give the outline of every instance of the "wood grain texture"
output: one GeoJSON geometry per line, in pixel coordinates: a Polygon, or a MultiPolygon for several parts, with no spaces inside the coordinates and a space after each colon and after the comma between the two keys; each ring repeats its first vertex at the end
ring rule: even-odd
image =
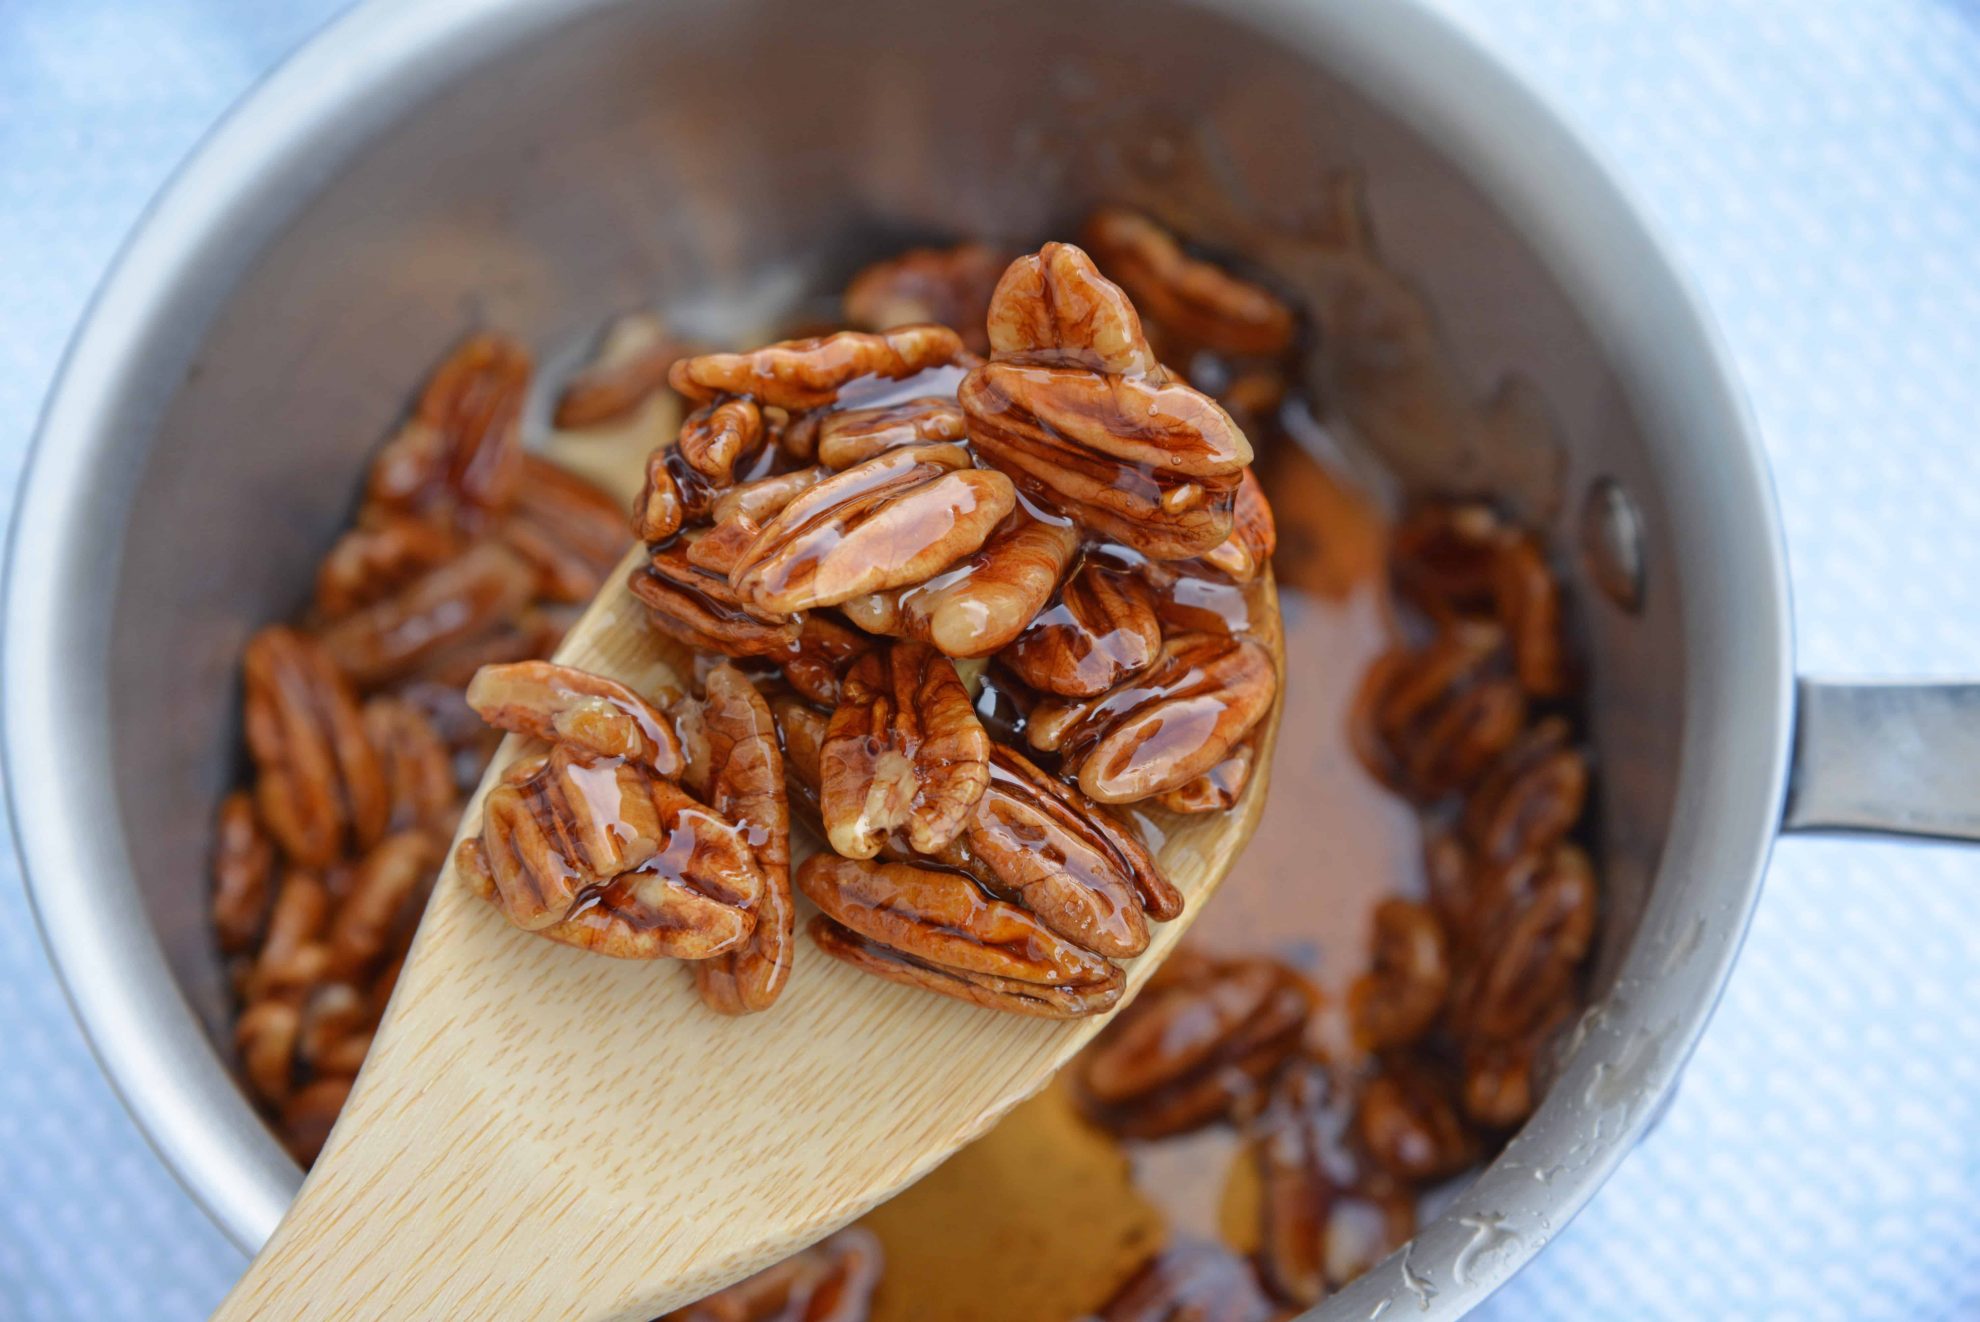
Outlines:
{"type": "MultiPolygon", "coordinates": [[[[686,967],[674,961],[626,962],[586,953],[519,932],[457,879],[450,866],[439,880],[383,1025],[340,1121],[289,1213],[215,1316],[220,1319],[646,1319],[708,1293],[845,1224],[924,1173],[1036,1090],[1107,1021],[1105,1016],[1061,1023],[998,1013],[867,976],[822,955],[801,937],[791,984],[771,1011],[733,1020],[703,1007],[686,967]]],[[[1263,808],[1279,711],[1276,703],[1250,785],[1232,813],[1190,818],[1151,814],[1168,836],[1157,853],[1190,902],[1182,920],[1154,926],[1150,950],[1128,964],[1128,1000],[1174,945],[1245,844],[1263,808]]],[[[565,642],[556,659],[652,690],[689,673],[687,654],[653,632],[623,584],[643,552],[633,552],[565,642]]],[[[510,737],[462,818],[477,830],[486,787],[529,742],[510,737]]],[[[1281,662],[1274,588],[1260,584],[1281,662]]],[[[799,932],[812,908],[800,898],[799,932]]]]}

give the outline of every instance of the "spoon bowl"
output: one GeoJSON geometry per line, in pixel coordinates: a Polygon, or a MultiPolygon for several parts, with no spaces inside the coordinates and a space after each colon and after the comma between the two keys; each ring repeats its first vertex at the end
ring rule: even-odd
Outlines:
{"type": "MultiPolygon", "coordinates": [[[[788,989],[768,1012],[731,1019],[705,1008],[685,970],[666,963],[607,959],[519,933],[455,875],[451,849],[383,1022],[340,1119],[290,1211],[215,1318],[492,1317],[647,1319],[707,1294],[833,1231],[916,1179],[1032,1094],[1106,1024],[1109,1014],[1064,1021],[996,1013],[864,975],[800,941],[788,989]]],[[[1179,920],[1153,925],[1148,950],[1126,963],[1125,1005],[1170,952],[1237,859],[1263,811],[1280,707],[1275,699],[1248,787],[1230,811],[1193,816],[1148,811],[1149,844],[1188,902],[1179,920]]],[[[651,627],[625,583],[646,552],[634,549],[566,638],[554,659],[649,692],[689,684],[692,654],[651,627]]],[[[463,813],[463,832],[479,830],[483,796],[532,741],[510,735],[463,813]]],[[[1268,573],[1257,582],[1263,638],[1284,670],[1276,593],[1268,573]]]]}

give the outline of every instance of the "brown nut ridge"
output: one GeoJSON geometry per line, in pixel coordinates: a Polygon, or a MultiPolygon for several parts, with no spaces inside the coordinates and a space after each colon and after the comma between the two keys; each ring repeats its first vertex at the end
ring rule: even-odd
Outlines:
{"type": "Polygon", "coordinates": [[[1149,347],[1135,308],[1121,288],[1105,278],[1084,251],[1069,243],[1046,243],[1037,253],[1019,257],[1008,266],[994,289],[986,318],[992,356],[1066,365],[1112,376],[1168,376],[1149,347]]]}
{"type": "Polygon", "coordinates": [[[1161,630],[1148,587],[1138,578],[1107,567],[1099,560],[1089,559],[1061,586],[1056,601],[1037,613],[1000,657],[1021,678],[1039,691],[1067,697],[1096,696],[1153,664],[1161,646],[1161,630]]]}
{"type": "Polygon", "coordinates": [[[1550,716],[1535,724],[1517,739],[1484,775],[1468,797],[1463,818],[1464,834],[1485,864],[1505,864],[1518,856],[1546,849],[1562,840],[1580,817],[1586,798],[1589,774],[1586,756],[1571,745],[1571,729],[1563,718],[1550,716]]]}
{"type": "Polygon", "coordinates": [[[815,611],[805,613],[794,652],[778,659],[787,682],[803,697],[821,707],[833,707],[839,703],[841,678],[852,662],[880,645],[868,635],[840,623],[828,614],[815,611]]]}
{"type": "Polygon", "coordinates": [[[361,513],[359,523],[339,537],[318,567],[314,603],[315,616],[322,621],[333,621],[389,595],[460,553],[460,538],[453,529],[411,515],[369,510],[361,513]]]}
{"type": "MultiPolygon", "coordinates": [[[[1579,848],[1563,844],[1541,855],[1532,869],[1516,869],[1518,890],[1495,903],[1491,896],[1479,896],[1482,935],[1476,958],[1461,971],[1453,989],[1454,1030],[1465,1040],[1510,1041],[1536,1029],[1573,989],[1578,969],[1593,942],[1598,895],[1589,859],[1579,848]]],[[[1500,872],[1498,878],[1510,878],[1515,872],[1500,872]]]]}
{"type": "Polygon", "coordinates": [[[705,571],[688,560],[686,546],[679,540],[654,550],[647,564],[631,571],[628,582],[632,595],[648,607],[652,621],[661,631],[694,648],[734,656],[775,655],[788,652],[799,642],[800,623],[793,619],[766,618],[737,596],[726,577],[705,571]]]}
{"type": "Polygon", "coordinates": [[[538,573],[530,563],[496,541],[485,541],[405,585],[402,589],[330,624],[319,637],[334,663],[358,685],[369,688],[408,676],[451,649],[498,631],[530,601],[536,590],[538,573]]]}
{"type": "Polygon", "coordinates": [[[1494,625],[1459,620],[1419,651],[1393,650],[1369,668],[1351,716],[1351,735],[1363,763],[1384,782],[1420,800],[1432,800],[1472,784],[1519,736],[1527,713],[1524,694],[1509,672],[1504,633],[1494,625]]]}
{"type": "Polygon", "coordinates": [[[992,293],[1006,267],[1008,260],[993,247],[979,243],[967,243],[944,249],[917,248],[863,268],[846,287],[841,302],[848,321],[862,329],[880,331],[917,323],[934,323],[958,330],[967,349],[980,355],[989,353],[989,340],[985,329],[992,293]]]}
{"type": "Polygon", "coordinates": [[[1520,683],[1535,697],[1558,697],[1569,687],[1558,587],[1537,537],[1504,521],[1490,506],[1476,502],[1438,502],[1418,507],[1397,526],[1392,553],[1395,579],[1400,593],[1440,624],[1461,618],[1490,619],[1506,630],[1520,683]]]}
{"type": "Polygon", "coordinates": [[[761,611],[784,614],[840,603],[854,597],[925,580],[979,548],[1016,505],[1010,480],[997,472],[972,468],[967,450],[949,444],[904,446],[820,482],[800,494],[770,520],[730,576],[737,595],[761,611]]]}
{"type": "Polygon", "coordinates": [[[1457,1112],[1447,1081],[1431,1070],[1415,1063],[1391,1062],[1363,1087],[1355,1125],[1365,1150],[1384,1170],[1401,1179],[1423,1183],[1457,1174],[1475,1161],[1479,1146],[1457,1112]]]}
{"type": "Polygon", "coordinates": [[[897,403],[850,409],[813,411],[792,424],[786,440],[793,453],[812,458],[830,470],[843,470],[901,445],[935,442],[959,442],[965,438],[965,416],[952,397],[924,396],[897,403]]]}
{"type": "Polygon", "coordinates": [[[1177,788],[1155,796],[1156,802],[1169,811],[1186,815],[1227,811],[1237,804],[1249,782],[1258,750],[1258,737],[1255,731],[1237,745],[1229,756],[1195,779],[1177,788]]]}
{"type": "Polygon", "coordinates": [[[461,797],[454,778],[453,754],[423,710],[399,697],[383,695],[367,700],[361,712],[367,738],[375,750],[390,802],[388,829],[395,832],[417,827],[441,836],[451,834],[461,797]]]}
{"type": "Polygon", "coordinates": [[[965,351],[957,333],[940,325],[910,325],[878,333],[847,331],[811,339],[786,341],[746,353],[715,353],[680,360],[671,367],[669,379],[675,390],[688,399],[704,402],[726,395],[751,397],[759,403],[796,411],[824,407],[837,401],[841,390],[864,377],[901,380],[927,369],[952,363],[965,351]]]}
{"type": "Polygon", "coordinates": [[[538,571],[537,597],[564,604],[589,602],[630,545],[623,510],[615,497],[557,465],[528,454],[522,460],[523,479],[511,512],[500,533],[504,543],[538,571]]]}
{"type": "Polygon", "coordinates": [[[950,657],[971,658],[990,655],[1012,644],[1043,607],[1078,549],[1079,531],[1068,523],[1039,520],[1018,508],[981,547],[925,582],[849,599],[840,605],[844,615],[869,633],[906,637],[929,643],[950,657]]]}
{"type": "Polygon", "coordinates": [[[1137,1001],[1100,1035],[1081,1059],[1076,1094],[1090,1119],[1121,1136],[1150,1139],[1185,1133],[1224,1118],[1253,1094],[1297,1049],[1313,1004],[1313,993],[1293,971],[1267,958],[1216,962],[1184,954],[1173,958],[1137,1001]]]}
{"type": "Polygon", "coordinates": [[[972,971],[941,968],[894,949],[821,914],[815,914],[807,929],[819,950],[868,974],[958,999],[982,1008],[1043,1018],[1065,1019],[1103,1013],[1117,1003],[1125,987],[1125,977],[1118,968],[1094,982],[1075,986],[1052,986],[972,971]]]}
{"type": "Polygon", "coordinates": [[[840,703],[831,716],[820,758],[822,815],[831,846],[845,858],[872,859],[895,830],[903,830],[913,850],[933,855],[959,836],[989,782],[989,738],[951,661],[923,643],[900,639],[853,662],[842,682],[840,703]]]}
{"type": "Polygon", "coordinates": [[[1240,583],[1250,583],[1268,566],[1277,545],[1276,523],[1262,486],[1252,467],[1243,470],[1234,499],[1232,532],[1224,542],[1201,557],[1202,563],[1240,583]]]}
{"type": "Polygon", "coordinates": [[[348,848],[365,849],[383,834],[392,808],[376,753],[367,739],[354,694],[325,647],[292,629],[273,625],[252,637],[244,652],[244,725],[257,773],[255,790],[260,819],[293,863],[310,868],[330,865],[348,848]]]}
{"type": "Polygon", "coordinates": [[[393,948],[396,929],[414,924],[443,852],[441,842],[428,832],[410,829],[388,837],[356,863],[324,937],[330,954],[329,975],[342,979],[360,979],[373,972],[393,948]]]}
{"type": "Polygon", "coordinates": [[[211,911],[221,951],[233,955],[250,949],[260,935],[268,914],[275,863],[275,847],[256,816],[251,794],[236,790],[224,799],[217,815],[213,866],[214,882],[211,911]]]}
{"type": "Polygon", "coordinates": [[[532,369],[528,354],[517,342],[497,334],[478,334],[463,342],[430,377],[410,418],[374,459],[367,488],[367,501],[379,510],[423,516],[470,534],[481,530],[513,502],[522,476],[519,420],[532,369]]]}
{"type": "Polygon", "coordinates": [[[1145,216],[1123,208],[1107,207],[1093,213],[1082,230],[1082,239],[1098,263],[1126,290],[1142,313],[1170,336],[1189,346],[1235,356],[1280,357],[1291,349],[1297,324],[1289,306],[1261,286],[1238,278],[1218,265],[1189,256],[1170,233],[1145,216]]]}
{"type": "Polygon", "coordinates": [[[1430,906],[1400,899],[1388,899],[1374,909],[1371,968],[1350,987],[1349,1008],[1357,1044],[1368,1050],[1381,1050],[1409,1045],[1428,1033],[1443,1010],[1451,981],[1450,957],[1442,925],[1430,906]]]}
{"type": "Polygon", "coordinates": [[[690,767],[687,782],[719,814],[739,827],[763,878],[761,894],[753,907],[754,926],[746,943],[733,950],[695,964],[694,974],[703,1002],[729,1015],[764,1011],[776,1001],[789,977],[795,946],[795,913],[790,880],[790,816],[778,730],[769,707],[748,679],[730,664],[713,667],[704,680],[702,723],[707,751],[706,764],[690,767]]]}
{"type": "Polygon", "coordinates": [[[1026,734],[1035,749],[1059,752],[1082,790],[1100,803],[1128,803],[1182,787],[1219,764],[1270,709],[1278,682],[1271,653],[1253,640],[1209,634],[1179,634],[1166,639],[1153,666],[1103,694],[1083,700],[1046,700],[1031,711],[1026,734]]]}
{"type": "Polygon", "coordinates": [[[685,765],[679,738],[666,717],[640,694],[620,682],[567,666],[536,660],[482,667],[465,691],[467,702],[487,724],[550,742],[571,743],[601,758],[624,758],[641,764],[662,777],[679,777],[685,765]]]}

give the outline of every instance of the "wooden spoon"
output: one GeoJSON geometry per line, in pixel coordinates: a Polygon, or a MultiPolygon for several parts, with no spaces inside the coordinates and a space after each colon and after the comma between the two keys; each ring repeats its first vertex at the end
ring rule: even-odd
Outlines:
{"type": "MultiPolygon", "coordinates": [[[[288,1214],[217,1312],[216,1319],[646,1319],[703,1296],[833,1231],[920,1176],[1038,1089],[1105,1024],[1107,1016],[1055,1022],[990,1011],[865,975],[820,953],[801,935],[793,977],[778,1004],[762,1014],[730,1019],[705,1009],[681,965],[608,959],[523,934],[458,880],[450,863],[440,877],[383,1023],[341,1118],[288,1214]]],[[[1181,920],[1153,925],[1149,950],[1128,964],[1127,998],[1151,975],[1236,860],[1261,814],[1280,708],[1275,703],[1245,795],[1231,812],[1186,818],[1152,811],[1160,859],[1189,902],[1181,920]]],[[[690,674],[689,654],[654,631],[624,583],[645,552],[635,549],[566,639],[555,659],[650,691],[690,674]]],[[[478,829],[482,795],[529,741],[508,738],[462,818],[478,829]]],[[[1259,584],[1270,645],[1284,666],[1273,586],[1259,584]]]]}

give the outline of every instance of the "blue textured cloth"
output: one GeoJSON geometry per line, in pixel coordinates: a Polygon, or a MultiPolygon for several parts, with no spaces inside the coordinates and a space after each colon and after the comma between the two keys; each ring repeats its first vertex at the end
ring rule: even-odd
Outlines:
{"type": "MultiPolygon", "coordinates": [[[[1946,0],[1443,0],[1449,10],[1540,87],[1618,167],[1688,265],[1728,334],[1768,439],[1788,528],[1803,669],[1860,674],[1973,673],[1980,642],[1980,476],[1980,12],[1946,0]]],[[[1949,848],[1790,841],[1781,846],[1741,965],[1670,1115],[1575,1223],[1484,1311],[1491,1319],[1980,1318],[1980,853],[1949,848]]],[[[12,486],[39,400],[86,298],[147,199],[225,106],[340,6],[330,0],[0,0],[0,478],[12,486]]],[[[156,1162],[103,1082],[70,1018],[39,946],[8,854],[0,863],[0,1319],[196,1319],[215,1303],[242,1263],[156,1162]]]]}

